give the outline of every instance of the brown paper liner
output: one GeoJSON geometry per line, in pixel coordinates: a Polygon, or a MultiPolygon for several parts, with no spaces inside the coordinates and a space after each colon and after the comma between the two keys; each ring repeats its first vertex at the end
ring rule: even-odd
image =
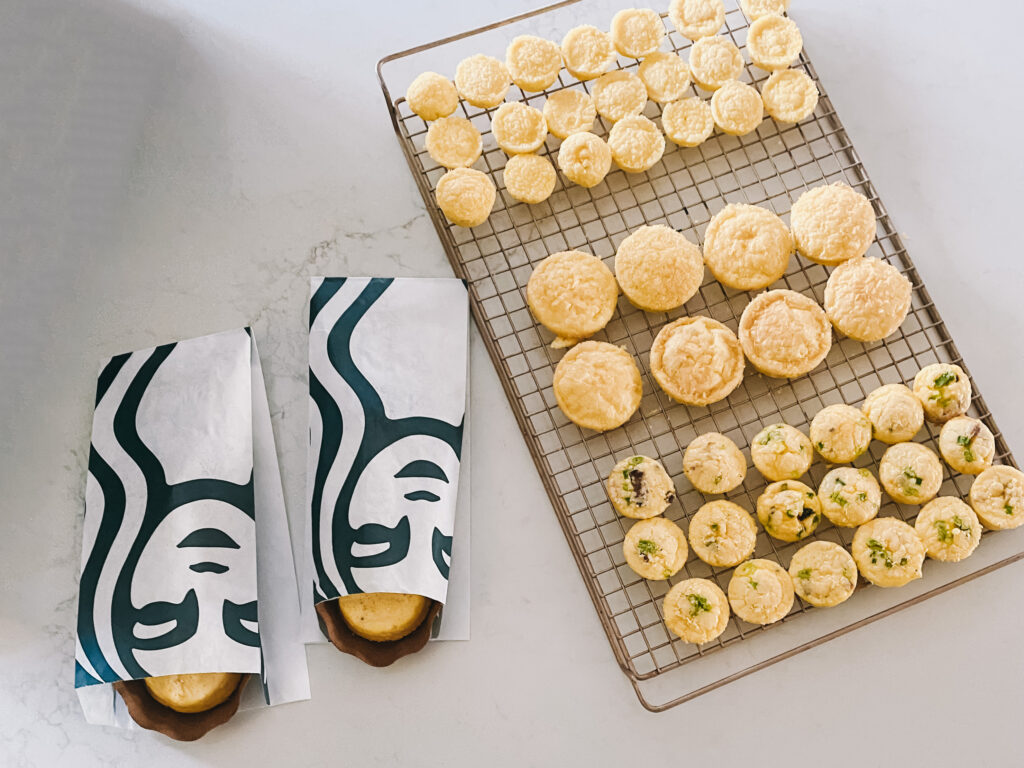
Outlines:
{"type": "Polygon", "coordinates": [[[162,733],[170,738],[180,741],[195,741],[214,728],[228,721],[238,709],[243,690],[249,678],[247,673],[241,679],[235,690],[228,699],[211,709],[197,713],[184,713],[178,712],[156,701],[150,694],[143,680],[121,681],[113,683],[113,687],[121,696],[131,717],[139,726],[162,733]]]}
{"type": "Polygon", "coordinates": [[[329,600],[315,605],[323,631],[337,649],[354,656],[374,667],[383,667],[388,666],[400,658],[419,651],[424,647],[429,639],[432,625],[441,608],[439,601],[432,601],[426,616],[420,625],[408,635],[395,641],[382,642],[372,641],[355,634],[350,628],[342,616],[337,600],[329,600]]]}

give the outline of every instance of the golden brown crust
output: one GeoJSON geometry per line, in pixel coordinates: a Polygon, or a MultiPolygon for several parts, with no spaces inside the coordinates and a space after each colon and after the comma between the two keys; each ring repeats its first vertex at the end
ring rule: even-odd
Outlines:
{"type": "Polygon", "coordinates": [[[697,292],[704,277],[703,261],[699,247],[680,233],[664,225],[641,226],[620,243],[615,256],[615,276],[622,291],[635,306],[646,311],[663,312],[682,306],[697,292]]]}
{"type": "Polygon", "coordinates": [[[750,26],[747,37],[747,50],[753,64],[758,67],[767,71],[785,70],[798,58],[803,46],[802,37],[798,27],[790,18],[769,14],[754,21],[750,26]]]}
{"type": "Polygon", "coordinates": [[[608,145],[612,156],[619,168],[627,172],[636,173],[647,171],[661,159],[665,148],[665,139],[660,129],[647,117],[640,115],[631,115],[623,118],[614,124],[609,132],[608,145]]]}
{"type": "Polygon", "coordinates": [[[353,632],[366,639],[377,642],[389,642],[399,640],[414,631],[423,621],[429,609],[431,601],[427,598],[416,594],[382,593],[363,593],[343,596],[337,599],[342,618],[353,632]]]}
{"type": "Polygon", "coordinates": [[[409,86],[406,93],[406,100],[413,112],[426,121],[432,121],[452,114],[458,106],[458,93],[453,83],[447,78],[435,72],[424,72],[415,78],[409,86]]]}
{"type": "Polygon", "coordinates": [[[551,86],[557,79],[562,66],[561,50],[557,44],[549,40],[531,35],[521,35],[513,38],[506,51],[506,66],[513,81],[521,90],[535,92],[542,91],[551,86]]]}
{"type": "Polygon", "coordinates": [[[707,226],[704,242],[704,261],[718,281],[729,287],[741,290],[755,290],[765,288],[778,280],[784,275],[794,250],[793,238],[789,230],[778,216],[766,208],[745,204],[729,204],[715,214],[707,226]]]}
{"type": "Polygon", "coordinates": [[[876,235],[876,222],[874,210],[869,200],[844,183],[837,183],[818,186],[804,192],[793,205],[790,216],[790,225],[798,252],[807,259],[823,265],[832,266],[866,253],[876,235]]]}
{"type": "Polygon", "coordinates": [[[597,431],[605,431],[623,425],[636,411],[642,398],[642,382],[638,368],[629,353],[619,347],[605,342],[585,341],[572,348],[557,364],[553,379],[553,391],[559,407],[568,418],[579,426],[597,431]]]}
{"type": "Polygon", "coordinates": [[[736,80],[729,80],[716,90],[711,98],[711,109],[715,124],[724,132],[731,135],[740,136],[748,134],[756,130],[763,120],[763,104],[760,94],[751,86],[736,80]]]}
{"type": "Polygon", "coordinates": [[[832,341],[832,327],[824,311],[813,299],[788,289],[778,289],[764,292],[755,297],[742,312],[739,328],[739,338],[746,356],[757,369],[766,375],[781,378],[793,378],[810,372],[824,360],[830,350],[832,341]]]}
{"type": "Polygon", "coordinates": [[[502,103],[510,86],[511,77],[504,63],[493,57],[482,54],[477,54],[461,61],[456,69],[454,81],[459,94],[471,105],[482,108],[492,108],[502,103]]]}
{"type": "Polygon", "coordinates": [[[567,347],[601,330],[612,317],[617,303],[618,287],[612,271],[597,257],[580,251],[565,251],[550,255],[540,262],[531,274],[527,284],[527,303],[534,318],[557,336],[554,347],[567,347]]]}
{"type": "Polygon", "coordinates": [[[659,385],[671,398],[688,405],[706,405],[725,399],[743,380],[745,364],[742,349],[735,335],[726,325],[707,317],[697,316],[681,318],[663,327],[656,336],[650,352],[651,372],[659,385]]]}
{"type": "Polygon", "coordinates": [[[151,696],[144,680],[120,681],[113,683],[113,688],[121,697],[130,716],[140,727],[162,733],[170,738],[180,741],[193,741],[200,738],[214,728],[228,721],[238,709],[242,693],[249,677],[244,675],[229,697],[217,706],[203,712],[193,713],[177,712],[161,704],[151,696]]]}
{"type": "Polygon", "coordinates": [[[375,642],[359,636],[352,631],[342,616],[337,600],[327,600],[315,606],[321,625],[321,629],[335,647],[342,652],[352,655],[372,666],[379,667],[388,666],[400,658],[419,651],[428,643],[433,623],[442,607],[441,603],[433,600],[426,617],[419,626],[408,635],[396,641],[388,642],[375,642]]]}
{"type": "Polygon", "coordinates": [[[241,675],[237,673],[197,673],[193,674],[178,674],[145,678],[146,687],[151,696],[161,704],[178,712],[187,713],[197,713],[212,709],[227,700],[240,683],[241,675]]]}
{"type": "Polygon", "coordinates": [[[690,73],[687,63],[678,54],[661,51],[655,51],[644,58],[638,69],[638,74],[646,87],[649,100],[661,103],[670,103],[682,98],[690,82],[690,73]]]}
{"type": "Polygon", "coordinates": [[[612,154],[608,145],[603,139],[588,131],[573,132],[561,144],[557,158],[558,166],[570,181],[580,186],[591,188],[603,181],[611,166],[612,154]]]}
{"type": "Polygon", "coordinates": [[[683,147],[695,147],[704,142],[714,131],[714,120],[709,102],[696,97],[688,97],[665,105],[662,114],[662,126],[667,137],[676,144],[683,147]]]}

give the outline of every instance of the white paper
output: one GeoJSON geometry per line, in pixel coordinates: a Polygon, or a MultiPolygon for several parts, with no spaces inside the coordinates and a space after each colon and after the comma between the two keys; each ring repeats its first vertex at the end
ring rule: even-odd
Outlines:
{"type": "Polygon", "coordinates": [[[255,343],[244,328],[115,357],[101,371],[87,484],[79,623],[76,651],[77,692],[88,722],[126,727],[134,726],[109,682],[157,675],[214,672],[263,673],[261,683],[247,687],[245,700],[277,704],[309,697],[308,677],[300,634],[298,596],[282,491],[263,378],[255,343]]]}
{"type": "Polygon", "coordinates": [[[469,502],[468,443],[464,432],[468,378],[468,305],[464,283],[451,279],[314,278],[311,285],[310,376],[310,448],[301,583],[313,585],[311,599],[302,601],[306,642],[323,642],[313,603],[353,592],[392,592],[422,594],[446,604],[438,638],[469,639],[469,502]],[[450,552],[440,548],[450,536],[450,552]]]}

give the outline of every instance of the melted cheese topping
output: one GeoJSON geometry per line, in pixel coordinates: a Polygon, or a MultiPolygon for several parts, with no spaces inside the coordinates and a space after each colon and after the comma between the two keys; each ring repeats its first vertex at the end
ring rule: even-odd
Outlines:
{"type": "Polygon", "coordinates": [[[855,407],[843,404],[838,404],[825,407],[816,414],[810,425],[810,440],[822,458],[831,463],[846,463],[851,462],[868,450],[872,437],[872,429],[870,421],[855,407]]]}
{"type": "Polygon", "coordinates": [[[724,285],[741,290],[754,290],[764,288],[781,278],[785,272],[794,249],[793,239],[788,229],[779,217],[765,208],[744,204],[729,204],[715,215],[707,226],[704,242],[704,260],[714,276],[724,285]]]}
{"type": "Polygon", "coordinates": [[[714,131],[714,121],[710,105],[707,101],[694,97],[688,97],[664,106],[662,116],[662,125],[668,138],[678,145],[685,147],[695,147],[704,142],[714,131]]]}
{"type": "Polygon", "coordinates": [[[652,374],[662,389],[674,399],[689,405],[706,405],[723,399],[740,384],[744,371],[744,358],[738,339],[724,324],[706,317],[684,317],[665,326],[658,334],[652,346],[650,356],[652,374]]]}
{"type": "Polygon", "coordinates": [[[878,341],[894,333],[904,321],[911,304],[911,283],[897,268],[876,258],[855,258],[842,263],[834,269],[827,282],[824,295],[826,313],[836,329],[853,339],[864,341],[878,341]]]}
{"type": "Polygon", "coordinates": [[[668,579],[682,569],[688,555],[688,549],[684,532],[675,524],[662,516],[636,522],[626,534],[623,544],[623,553],[629,567],[641,577],[652,580],[661,580],[668,579]]]}
{"type": "Polygon", "coordinates": [[[483,143],[481,135],[474,125],[467,119],[459,116],[452,116],[438,119],[430,125],[425,138],[425,146],[431,158],[440,165],[450,169],[471,166],[481,155],[483,143]]]}
{"type": "Polygon", "coordinates": [[[521,35],[513,38],[506,51],[506,66],[514,83],[523,91],[542,91],[549,87],[556,81],[562,66],[561,50],[557,44],[549,40],[530,35],[521,35]]]}
{"type": "Polygon", "coordinates": [[[769,71],[786,69],[798,58],[803,46],[802,36],[795,22],[786,17],[770,14],[755,20],[748,30],[746,45],[752,63],[762,69],[769,71]]]}
{"type": "Polygon", "coordinates": [[[639,371],[631,356],[625,350],[604,342],[586,341],[574,347],[557,364],[553,380],[553,389],[556,400],[563,413],[577,425],[597,431],[612,429],[626,422],[639,407],[642,394],[642,383],[639,371]]]}
{"type": "Polygon", "coordinates": [[[597,113],[611,122],[618,121],[625,117],[641,113],[647,102],[647,90],[642,80],[634,73],[620,70],[605,74],[596,80],[591,88],[591,92],[597,113]]]}
{"type": "Polygon", "coordinates": [[[813,459],[813,451],[810,441],[804,433],[788,424],[776,423],[763,428],[754,438],[750,447],[752,462],[765,478],[774,481],[796,479],[803,475],[809,468],[813,459]]]}
{"type": "Polygon", "coordinates": [[[818,105],[819,93],[814,81],[805,73],[797,70],[786,69],[772,74],[762,87],[761,93],[765,111],[777,121],[785,123],[797,123],[809,117],[818,105]]]}
{"type": "Polygon", "coordinates": [[[459,93],[467,102],[476,107],[487,108],[495,107],[502,103],[510,86],[510,75],[504,63],[493,57],[482,54],[477,54],[461,61],[456,68],[455,83],[459,93]]]}
{"type": "Polygon", "coordinates": [[[701,88],[710,91],[716,90],[729,81],[737,78],[743,69],[743,58],[737,46],[728,38],[718,35],[701,38],[692,45],[689,56],[690,70],[694,80],[701,88]]]}
{"type": "Polygon", "coordinates": [[[864,254],[876,237],[876,221],[874,211],[868,199],[842,182],[816,187],[804,192],[793,205],[790,216],[790,224],[798,251],[807,259],[825,265],[835,265],[864,254]]]}
{"type": "Polygon", "coordinates": [[[567,70],[579,80],[588,80],[599,76],[607,71],[611,66],[615,57],[611,37],[593,25],[584,25],[571,29],[565,36],[561,46],[563,59],[567,70]]]}
{"type": "Polygon", "coordinates": [[[606,482],[606,487],[613,506],[622,516],[633,519],[646,519],[662,514],[675,497],[675,487],[665,469],[657,460],[644,456],[632,456],[618,462],[611,471],[606,482]]]}
{"type": "Polygon", "coordinates": [[[574,133],[591,131],[596,115],[596,109],[590,95],[582,91],[565,89],[551,94],[545,102],[543,109],[550,133],[558,138],[563,139],[574,133]]]}
{"type": "Polygon", "coordinates": [[[716,34],[721,28],[725,21],[725,10],[722,0],[672,0],[669,9],[669,17],[678,31],[684,36],[691,40],[697,40],[704,37],[716,34]]]}
{"type": "Polygon", "coordinates": [[[758,498],[758,518],[770,536],[784,542],[797,542],[810,536],[821,520],[821,503],[812,489],[798,480],[783,480],[770,484],[758,498]]]}
{"type": "Polygon", "coordinates": [[[639,59],[652,53],[659,48],[665,35],[664,25],[659,14],[655,10],[630,8],[621,10],[615,14],[611,22],[610,33],[614,48],[623,56],[639,59]]]}
{"type": "Polygon", "coordinates": [[[465,227],[479,226],[488,218],[496,197],[496,189],[492,181],[486,174],[472,168],[456,168],[445,173],[438,182],[435,194],[438,205],[449,220],[454,224],[465,227]]]}
{"type": "Polygon", "coordinates": [[[530,276],[527,286],[527,302],[535,318],[565,342],[583,339],[602,329],[611,318],[617,302],[618,288],[611,270],[599,259],[592,255],[578,251],[567,251],[553,254],[540,262],[530,276]]]}
{"type": "Polygon", "coordinates": [[[793,480],[771,483],[757,500],[757,516],[768,534],[782,541],[794,542],[805,538],[815,530],[821,518],[821,505],[817,495],[813,490],[801,482],[793,480]]]}
{"type": "Polygon", "coordinates": [[[862,410],[872,424],[874,437],[883,442],[891,444],[909,441],[918,433],[924,422],[924,413],[921,403],[909,388],[902,384],[888,384],[873,390],[868,396],[862,406],[862,410]]]}
{"type": "Polygon", "coordinates": [[[645,85],[649,99],[659,103],[667,103],[682,99],[690,82],[690,71],[686,62],[678,54],[661,51],[655,51],[644,58],[638,69],[638,75],[645,85]]]}
{"type": "Polygon", "coordinates": [[[494,138],[499,147],[510,155],[530,153],[535,151],[543,145],[547,135],[547,122],[541,111],[520,102],[502,103],[493,116],[491,127],[494,138]]]}
{"type": "Polygon", "coordinates": [[[980,420],[960,415],[945,423],[940,431],[939,442],[939,449],[942,456],[949,466],[960,473],[977,475],[992,465],[995,454],[996,446],[993,434],[980,420]]]}
{"type": "Polygon", "coordinates": [[[731,135],[741,136],[753,132],[763,121],[763,103],[760,95],[755,88],[735,80],[729,80],[714,92],[711,99],[712,116],[716,125],[724,132],[731,135]]]}
{"type": "Polygon", "coordinates": [[[720,588],[711,581],[704,579],[688,579],[677,584],[666,594],[662,607],[663,616],[668,629],[686,642],[699,644],[708,642],[718,637],[727,627],[730,613],[728,600],[720,588]]]}
{"type": "Polygon", "coordinates": [[[787,11],[791,0],[740,0],[740,5],[744,14],[752,21],[764,16],[773,14],[777,15],[781,15],[787,11]]]}
{"type": "Polygon", "coordinates": [[[612,155],[611,150],[604,140],[589,132],[579,132],[572,134],[562,142],[558,152],[557,161],[559,167],[568,179],[574,183],[587,188],[593,187],[603,181],[611,167],[612,155]]]}
{"type": "Polygon", "coordinates": [[[615,260],[615,275],[621,289],[633,304],[644,310],[656,312],[668,311],[682,305],[696,293],[704,277],[703,261],[699,247],[681,234],[663,225],[641,226],[623,240],[617,250],[615,260]]]}
{"type": "Polygon", "coordinates": [[[932,423],[943,423],[956,416],[963,415],[969,408],[972,395],[972,387],[969,379],[963,369],[954,364],[939,363],[929,365],[919,371],[913,382],[913,392],[923,406],[925,418],[932,423]]]}
{"type": "Polygon", "coordinates": [[[514,199],[530,204],[536,204],[544,201],[551,195],[557,180],[557,175],[551,163],[547,158],[532,154],[522,154],[511,157],[506,164],[503,173],[505,188],[514,199]]]}
{"type": "Polygon", "coordinates": [[[454,84],[447,78],[435,72],[424,72],[417,76],[408,87],[406,94],[406,100],[413,112],[426,121],[432,121],[452,114],[458,106],[458,94],[454,84]]]}
{"type": "Polygon", "coordinates": [[[649,169],[662,158],[665,147],[665,138],[654,122],[641,115],[632,115],[621,119],[613,125],[609,133],[608,143],[613,159],[622,170],[635,173],[643,172],[649,169]]]}
{"type": "Polygon", "coordinates": [[[759,294],[749,303],[742,313],[739,330],[739,337],[747,357],[761,372],[773,377],[796,377],[812,371],[827,355],[831,347],[831,326],[824,311],[813,299],[791,290],[779,289],[759,294]]]}

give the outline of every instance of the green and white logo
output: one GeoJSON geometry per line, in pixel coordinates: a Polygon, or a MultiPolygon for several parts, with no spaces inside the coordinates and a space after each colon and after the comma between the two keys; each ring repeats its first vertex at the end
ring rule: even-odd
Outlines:
{"type": "Polygon", "coordinates": [[[361,592],[400,592],[420,594],[444,602],[447,590],[465,411],[468,318],[466,289],[462,281],[451,279],[319,278],[313,281],[310,305],[310,402],[309,503],[315,602],[361,592]]]}
{"type": "Polygon", "coordinates": [[[250,368],[251,341],[246,330],[237,330],[114,357],[104,366],[98,380],[88,472],[76,650],[76,687],[167,674],[208,671],[260,672],[261,656],[258,626],[250,368]]]}

